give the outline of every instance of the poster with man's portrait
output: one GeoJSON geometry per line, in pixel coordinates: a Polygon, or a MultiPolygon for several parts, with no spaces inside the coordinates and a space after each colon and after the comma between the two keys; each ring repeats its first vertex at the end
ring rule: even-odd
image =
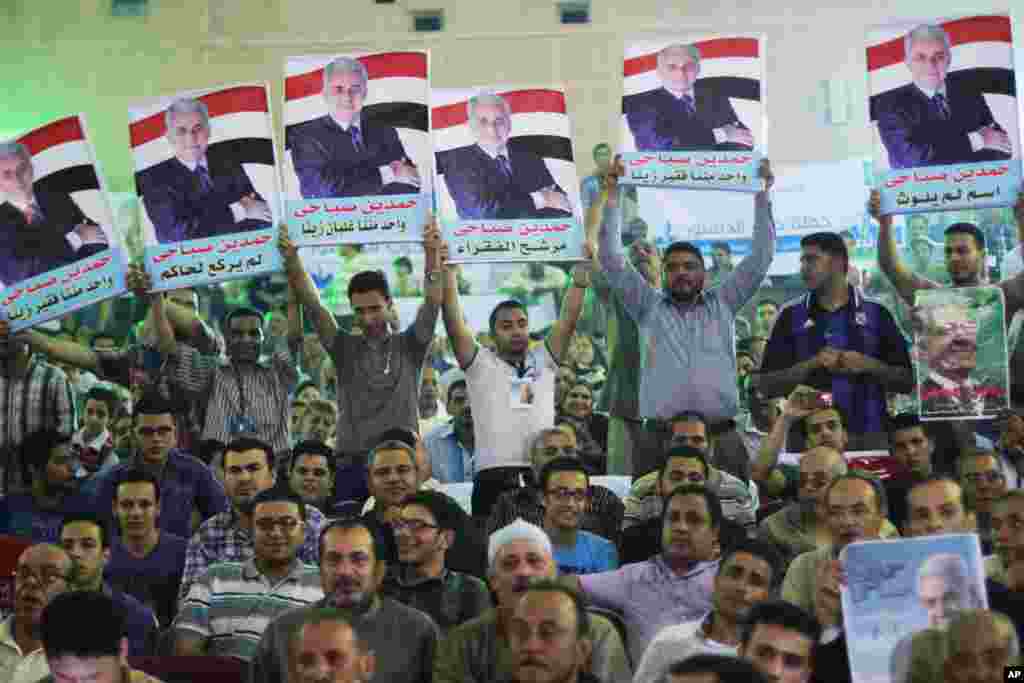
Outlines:
{"type": "Polygon", "coordinates": [[[176,289],[259,275],[280,270],[281,263],[276,246],[279,205],[277,175],[267,85],[250,83],[186,92],[141,101],[129,107],[129,128],[137,189],[142,203],[141,218],[146,270],[152,277],[154,291],[176,289]]]}
{"type": "Polygon", "coordinates": [[[765,139],[763,41],[759,36],[713,36],[651,35],[626,39],[624,54],[624,91],[621,122],[623,159],[627,171],[621,182],[642,186],[729,190],[755,192],[760,189],[757,171],[760,160],[767,152],[765,139]]]}
{"type": "Polygon", "coordinates": [[[959,610],[987,608],[985,572],[977,534],[962,533],[878,541],[853,542],[843,549],[837,558],[845,575],[845,586],[840,585],[837,571],[825,572],[819,580],[831,583],[833,591],[841,594],[842,627],[846,636],[852,680],[870,683],[905,683],[909,680],[941,680],[941,660],[935,662],[936,639],[945,639],[943,631],[959,610]]]}
{"type": "Polygon", "coordinates": [[[489,86],[476,88],[434,90],[432,94],[432,126],[436,158],[437,208],[453,262],[569,261],[582,259],[583,223],[576,166],[573,153],[570,121],[563,86],[535,87],[489,86]]]}
{"type": "Polygon", "coordinates": [[[127,259],[113,220],[109,198],[90,143],[83,113],[52,121],[11,140],[0,141],[0,292],[0,314],[10,321],[12,331],[28,328],[124,293],[127,259]]]}
{"type": "Polygon", "coordinates": [[[1003,292],[998,286],[921,290],[916,294],[913,324],[914,328],[918,394],[921,418],[925,420],[959,419],[992,419],[1010,407],[1009,375],[1003,292]]]}
{"type": "Polygon", "coordinates": [[[285,96],[284,105],[285,149],[284,182],[287,218],[292,239],[300,246],[420,241],[430,208],[432,160],[429,127],[429,53],[425,51],[397,51],[389,52],[288,57],[285,64],[285,96]]]}
{"type": "Polygon", "coordinates": [[[882,208],[885,213],[912,213],[1014,205],[1021,181],[1020,136],[1010,17],[1002,14],[949,19],[926,18],[874,27],[868,31],[867,56],[869,107],[874,130],[873,154],[876,183],[881,193],[882,208]]]}

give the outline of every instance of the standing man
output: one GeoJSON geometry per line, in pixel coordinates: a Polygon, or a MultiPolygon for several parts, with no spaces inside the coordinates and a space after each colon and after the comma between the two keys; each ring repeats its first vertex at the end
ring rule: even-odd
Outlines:
{"type": "Polygon", "coordinates": [[[446,385],[446,409],[450,419],[447,424],[440,426],[425,434],[423,438],[423,443],[429,458],[431,470],[435,478],[441,483],[455,483],[472,481],[475,473],[475,444],[474,423],[465,374],[460,369],[451,369],[442,376],[442,380],[446,385]]]}
{"type": "Polygon", "coordinates": [[[732,272],[735,267],[732,258],[731,248],[728,242],[713,242],[711,246],[712,267],[708,272],[709,282],[709,286],[716,286],[726,279],[732,272]]]}
{"type": "MultiPolygon", "coordinates": [[[[443,317],[460,368],[466,373],[476,439],[475,470],[472,507],[474,516],[486,518],[502,492],[519,487],[521,477],[528,471],[529,439],[541,429],[553,426],[555,417],[554,386],[558,363],[570,344],[582,306],[584,294],[590,283],[590,262],[574,267],[571,286],[563,301],[561,314],[544,343],[530,349],[528,312],[523,304],[514,300],[502,301],[490,314],[489,327],[496,344],[495,352],[479,346],[463,315],[459,299],[456,268],[447,267],[443,317]]],[[[447,246],[442,251],[442,261],[447,265],[447,246]]]]}
{"type": "Polygon", "coordinates": [[[617,551],[612,541],[581,529],[583,514],[589,499],[589,474],[580,460],[574,457],[561,457],[548,462],[540,472],[539,483],[544,503],[544,529],[553,543],[555,561],[561,574],[588,574],[617,569],[619,564],[617,551]]]}
{"type": "MultiPolygon", "coordinates": [[[[600,230],[600,263],[608,282],[640,329],[644,359],[640,389],[640,413],[660,435],[662,421],[685,411],[696,411],[706,416],[717,439],[718,466],[745,481],[749,479],[749,458],[732,422],[738,411],[734,340],[734,318],[763,282],[773,257],[775,233],[768,193],[774,179],[766,160],[758,171],[765,182],[765,189],[756,195],[753,251],[719,287],[705,291],[704,257],[693,244],[678,241],[667,248],[663,259],[664,289],[653,288],[641,275],[626,265],[614,209],[618,174],[622,172],[621,166],[607,176],[608,184],[602,195],[604,204],[591,210],[591,216],[603,218],[600,230]]],[[[656,454],[665,451],[661,437],[643,449],[656,454]]]]}
{"type": "Polygon", "coordinates": [[[809,293],[785,305],[773,327],[761,364],[761,372],[753,375],[754,384],[767,396],[787,395],[800,385],[832,394],[832,402],[847,418],[847,431],[854,440],[853,450],[885,448],[887,421],[886,392],[909,392],[914,383],[907,343],[891,314],[878,302],[865,298],[859,289],[848,284],[849,255],[841,236],[821,231],[801,238],[801,275],[809,293]]]}

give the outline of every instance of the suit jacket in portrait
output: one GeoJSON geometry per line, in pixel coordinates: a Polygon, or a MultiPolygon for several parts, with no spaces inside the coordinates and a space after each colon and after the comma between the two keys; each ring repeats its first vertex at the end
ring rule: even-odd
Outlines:
{"type": "Polygon", "coordinates": [[[990,110],[981,93],[958,83],[953,79],[946,79],[946,95],[949,118],[942,118],[921,89],[911,83],[879,96],[876,106],[876,115],[879,133],[888,154],[890,167],[895,169],[1010,159],[1010,155],[994,150],[973,151],[967,133],[996,123],[990,110]]]}
{"type": "Polygon", "coordinates": [[[357,152],[351,136],[329,114],[292,128],[288,133],[287,144],[291,151],[293,165],[299,180],[301,196],[306,199],[352,197],[394,194],[418,193],[419,189],[411,184],[396,182],[384,185],[379,167],[408,158],[395,128],[363,119],[360,125],[363,146],[357,152]]]}
{"type": "Polygon", "coordinates": [[[994,414],[1005,408],[1006,399],[999,378],[994,376],[972,377],[973,395],[962,396],[959,387],[946,388],[927,376],[921,383],[920,392],[922,411],[929,415],[962,416],[976,416],[980,414],[994,414]]]}
{"type": "Polygon", "coordinates": [[[510,140],[507,147],[512,173],[511,180],[500,170],[499,163],[476,144],[453,149],[444,155],[442,172],[460,219],[524,219],[569,217],[571,213],[555,209],[537,209],[529,193],[554,186],[558,191],[564,192],[556,183],[543,159],[514,140],[510,140]]]}
{"type": "Polygon", "coordinates": [[[216,148],[210,148],[207,153],[208,170],[213,184],[212,190],[203,193],[196,174],[175,157],[171,158],[137,174],[137,184],[148,216],[154,227],[158,243],[191,240],[270,227],[270,222],[248,219],[236,224],[230,205],[249,195],[255,195],[262,201],[240,163],[217,153],[216,148]]]}
{"type": "Polygon", "coordinates": [[[9,286],[16,282],[65,265],[107,249],[107,244],[96,244],[84,245],[76,251],[65,236],[81,223],[96,223],[88,218],[68,194],[35,190],[35,198],[43,217],[29,226],[21,210],[7,201],[0,205],[0,281],[9,286]]]}
{"type": "Polygon", "coordinates": [[[728,97],[719,94],[699,80],[694,85],[693,93],[695,114],[691,115],[687,113],[681,101],[663,87],[628,97],[624,101],[624,113],[638,151],[746,150],[751,148],[735,143],[717,143],[712,130],[731,124],[741,128],[747,128],[738,118],[728,97]]]}

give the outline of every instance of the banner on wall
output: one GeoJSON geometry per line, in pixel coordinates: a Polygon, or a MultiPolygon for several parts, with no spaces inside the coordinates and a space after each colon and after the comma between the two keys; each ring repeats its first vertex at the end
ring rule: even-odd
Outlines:
{"type": "Polygon", "coordinates": [[[0,314],[10,321],[12,332],[28,328],[124,293],[127,259],[113,219],[109,200],[88,134],[83,113],[49,122],[14,139],[0,142],[0,228],[4,234],[0,242],[0,314]]]}
{"type": "Polygon", "coordinates": [[[916,294],[914,320],[918,394],[921,419],[928,420],[993,419],[1010,408],[1009,371],[1003,292],[998,286],[919,290],[916,294]]]}
{"type": "Polygon", "coordinates": [[[289,233],[298,246],[420,241],[431,207],[431,175],[433,166],[428,117],[429,97],[429,52],[423,51],[289,57],[286,61],[284,114],[285,142],[284,186],[289,233]]]}
{"type": "Polygon", "coordinates": [[[718,36],[654,35],[627,39],[624,52],[624,95],[622,100],[621,149],[626,170],[621,182],[630,185],[757,192],[761,187],[757,172],[760,160],[766,153],[764,101],[763,39],[756,36],[718,36]]]}
{"type": "Polygon", "coordinates": [[[189,287],[254,276],[282,269],[277,247],[278,183],[267,84],[239,84],[215,89],[179,92],[169,97],[151,98],[129,107],[131,148],[136,170],[135,180],[143,209],[141,216],[145,266],[157,291],[189,287]]]}
{"type": "MultiPolygon", "coordinates": [[[[837,578],[832,579],[841,593],[843,628],[847,639],[848,657],[853,680],[869,683],[906,683],[912,667],[919,668],[922,655],[940,653],[946,636],[943,631],[956,612],[966,609],[986,609],[985,572],[977,534],[951,534],[893,540],[856,542],[844,548],[837,559],[845,574],[845,585],[840,589],[837,578]]],[[[938,677],[921,675],[936,673],[918,671],[913,680],[942,679],[938,677]]],[[[942,667],[940,660],[929,665],[942,667]]]]}
{"type": "Polygon", "coordinates": [[[497,86],[471,89],[442,89],[433,91],[431,116],[435,153],[438,213],[453,262],[470,263],[530,261],[566,261],[582,259],[584,235],[578,180],[565,94],[562,86],[536,87],[497,86]]]}
{"type": "Polygon", "coordinates": [[[883,212],[904,213],[1010,206],[1015,203],[1021,181],[1020,133],[1014,72],[1011,21],[1008,15],[990,15],[953,19],[925,19],[878,26],[868,31],[867,56],[870,118],[874,125],[874,156],[876,183],[880,190],[883,212]]]}

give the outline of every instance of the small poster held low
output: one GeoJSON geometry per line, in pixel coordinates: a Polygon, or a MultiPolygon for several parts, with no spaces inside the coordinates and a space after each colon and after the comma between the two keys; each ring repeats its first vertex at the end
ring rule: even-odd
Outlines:
{"type": "Polygon", "coordinates": [[[1009,376],[1003,293],[998,286],[921,290],[917,292],[914,319],[918,393],[921,418],[925,420],[960,419],[992,419],[1010,407],[1009,376]]]}

